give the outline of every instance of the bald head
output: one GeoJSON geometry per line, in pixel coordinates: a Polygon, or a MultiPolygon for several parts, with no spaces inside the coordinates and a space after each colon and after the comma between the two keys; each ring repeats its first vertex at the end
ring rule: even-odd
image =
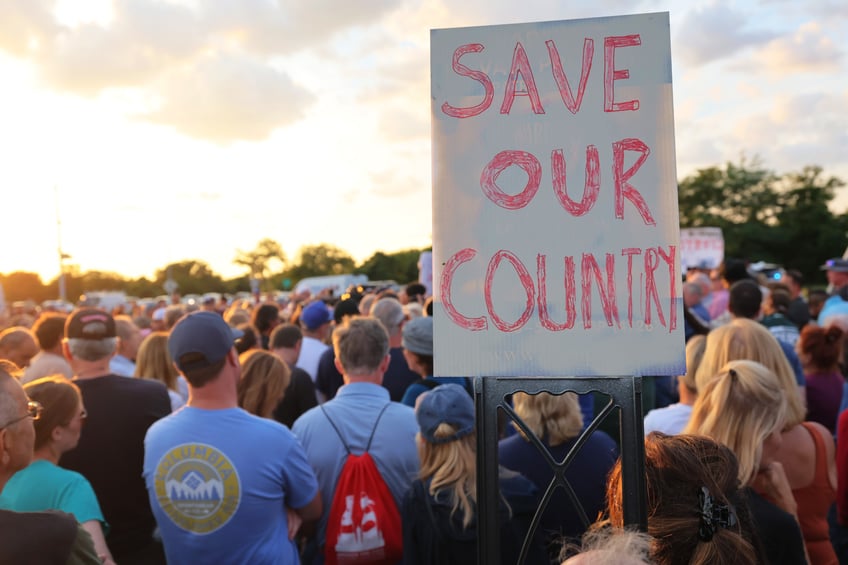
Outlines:
{"type": "Polygon", "coordinates": [[[21,386],[15,377],[18,372],[17,367],[5,360],[0,359],[0,424],[10,421],[16,416],[16,412],[17,406],[11,393],[15,386],[21,386]]]}
{"type": "Polygon", "coordinates": [[[19,326],[6,329],[0,333],[0,359],[5,359],[12,362],[19,368],[24,368],[29,366],[31,360],[39,351],[34,334],[27,328],[19,326]]]}
{"type": "Polygon", "coordinates": [[[18,372],[16,367],[9,362],[0,360],[0,427],[0,474],[0,492],[14,473],[26,467],[32,460],[35,436],[32,418],[28,417],[28,398],[23,388],[16,378],[18,372]]]}

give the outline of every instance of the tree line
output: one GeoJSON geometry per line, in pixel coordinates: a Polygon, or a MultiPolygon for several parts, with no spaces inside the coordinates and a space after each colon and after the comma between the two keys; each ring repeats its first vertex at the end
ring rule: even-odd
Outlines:
{"type": "MultiPolygon", "coordinates": [[[[720,227],[725,235],[725,256],[775,263],[800,270],[809,284],[824,284],[825,278],[819,267],[826,258],[843,256],[848,232],[848,213],[832,211],[837,191],[846,184],[841,178],[825,175],[820,166],[806,166],[800,171],[778,175],[755,160],[743,160],[701,169],[679,182],[678,195],[681,227],[720,227]]],[[[287,289],[304,277],[355,272],[367,275],[372,280],[394,280],[402,284],[418,278],[418,257],[423,249],[412,249],[391,253],[377,252],[359,265],[346,251],[326,243],[301,247],[294,260],[289,259],[278,242],[265,237],[251,251],[238,250],[232,262],[246,269],[243,276],[225,280],[201,260],[193,259],[170,264],[156,271],[153,278],[128,279],[116,273],[71,269],[65,276],[68,297],[75,299],[88,290],[122,290],[133,296],[156,296],[164,293],[164,283],[169,278],[177,283],[181,294],[212,292],[232,293],[250,290],[250,278],[257,279],[263,291],[287,289]]],[[[36,273],[14,272],[0,277],[8,301],[31,299],[39,301],[58,297],[58,278],[44,284],[36,273]]]]}
{"type": "Polygon", "coordinates": [[[801,171],[778,175],[764,167],[759,161],[742,159],[739,163],[728,163],[721,167],[711,167],[699,170],[679,183],[678,195],[681,227],[721,227],[725,242],[725,256],[757,261],[771,262],[801,271],[808,284],[825,284],[825,277],[818,267],[828,258],[841,257],[846,249],[846,235],[848,231],[848,214],[835,212],[831,209],[838,190],[846,184],[836,176],[826,176],[820,166],[806,166],[801,171]]]}
{"type": "MultiPolygon", "coordinates": [[[[156,271],[153,278],[142,277],[131,279],[114,272],[94,271],[81,272],[74,265],[66,269],[65,278],[66,292],[69,300],[76,301],[83,293],[98,290],[121,290],[130,296],[151,297],[165,294],[165,280],[173,280],[181,294],[201,294],[207,292],[233,293],[251,290],[250,278],[258,279],[262,291],[289,289],[302,278],[329,274],[360,273],[368,276],[370,280],[393,280],[403,284],[418,279],[418,259],[423,249],[410,249],[392,253],[376,252],[359,265],[345,250],[329,244],[308,245],[301,248],[294,261],[289,261],[278,242],[267,238],[260,241],[252,251],[238,251],[232,262],[245,268],[245,275],[226,280],[202,260],[192,259],[169,264],[156,271]]],[[[40,302],[59,296],[59,276],[45,284],[37,273],[19,271],[0,276],[7,302],[30,299],[40,302]]]]}

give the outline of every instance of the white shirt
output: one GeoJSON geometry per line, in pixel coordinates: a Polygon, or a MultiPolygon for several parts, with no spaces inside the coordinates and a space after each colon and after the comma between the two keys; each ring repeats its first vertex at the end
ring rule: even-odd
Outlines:
{"type": "Polygon", "coordinates": [[[679,403],[675,403],[664,408],[655,409],[648,412],[644,420],[644,430],[645,436],[652,431],[657,431],[672,435],[680,434],[688,423],[692,412],[692,406],[679,403]]]}
{"type": "Polygon", "coordinates": [[[110,360],[109,369],[112,374],[128,377],[133,377],[135,370],[135,363],[129,359],[121,355],[115,354],[110,360]]]}
{"type": "Polygon", "coordinates": [[[302,345],[296,366],[302,369],[308,373],[314,382],[316,380],[319,361],[321,356],[330,347],[319,340],[308,336],[303,336],[302,345]]]}

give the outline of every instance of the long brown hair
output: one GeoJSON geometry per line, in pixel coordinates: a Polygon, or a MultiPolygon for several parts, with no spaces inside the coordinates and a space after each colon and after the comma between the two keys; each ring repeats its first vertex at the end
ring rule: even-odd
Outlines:
{"type": "Polygon", "coordinates": [[[150,380],[157,380],[165,384],[169,390],[177,391],[177,382],[178,372],[173,363],[167,348],[168,332],[152,332],[142,341],[138,351],[134,376],[150,380]]]}
{"type": "Polygon", "coordinates": [[[824,372],[837,371],[843,347],[842,340],[844,333],[842,329],[834,325],[824,328],[807,324],[802,330],[797,346],[800,359],[808,372],[824,372]]]}
{"type": "Polygon", "coordinates": [[[261,417],[270,418],[275,408],[283,398],[290,381],[290,370],[286,364],[275,355],[264,350],[252,349],[240,355],[240,362],[242,366],[242,374],[238,384],[238,405],[249,412],[261,417]]]}
{"type": "MultiPolygon", "coordinates": [[[[758,564],[759,543],[753,530],[752,519],[738,478],[737,461],[730,449],[706,437],[690,435],[669,436],[653,431],[645,440],[645,470],[648,504],[648,534],[653,538],[651,555],[658,565],[758,564]],[[699,496],[702,486],[706,488],[715,503],[733,507],[737,519],[735,524],[728,527],[718,527],[710,540],[706,541],[700,537],[701,515],[699,496]]],[[[623,527],[621,464],[620,459],[611,472],[607,486],[607,500],[610,524],[616,527],[623,527]]]]}
{"type": "Polygon", "coordinates": [[[66,426],[77,415],[81,401],[81,395],[78,386],[61,375],[51,375],[30,382],[24,385],[24,389],[30,399],[38,402],[44,407],[41,416],[33,422],[36,435],[34,449],[40,449],[51,441],[53,430],[57,427],[66,426]]]}

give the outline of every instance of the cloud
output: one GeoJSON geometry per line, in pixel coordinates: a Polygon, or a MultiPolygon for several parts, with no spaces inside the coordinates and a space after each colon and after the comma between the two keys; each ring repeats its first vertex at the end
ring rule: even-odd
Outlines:
{"type": "Polygon", "coordinates": [[[26,56],[32,51],[34,43],[41,43],[57,32],[58,27],[50,10],[52,2],[48,0],[4,0],[2,9],[0,9],[0,48],[16,56],[26,56]]]}
{"type": "Polygon", "coordinates": [[[292,123],[300,118],[313,99],[313,95],[293,82],[287,74],[250,56],[239,53],[220,53],[205,58],[197,63],[169,74],[154,89],[162,97],[159,108],[139,116],[150,121],[171,125],[188,135],[220,142],[227,142],[240,139],[257,140],[267,138],[275,128],[292,123]]]}
{"type": "Polygon", "coordinates": [[[844,55],[843,51],[833,42],[831,38],[824,34],[821,26],[815,22],[809,22],[804,24],[791,36],[777,38],[771,41],[759,50],[754,60],[754,66],[761,66],[771,73],[777,75],[784,75],[792,73],[809,72],[820,73],[837,71],[844,55]]]}
{"type": "Polygon", "coordinates": [[[762,157],[766,165],[786,170],[799,169],[804,165],[815,164],[823,166],[826,172],[832,173],[841,167],[844,160],[844,148],[848,143],[848,115],[843,111],[848,102],[848,92],[803,94],[780,98],[772,107],[764,112],[739,120],[726,139],[728,143],[762,157]]]}
{"type": "Polygon", "coordinates": [[[416,111],[394,108],[382,113],[379,122],[379,132],[384,139],[391,142],[399,142],[420,139],[428,140],[430,135],[430,122],[424,106],[416,111]]]}
{"type": "Polygon", "coordinates": [[[680,23],[677,34],[673,42],[673,46],[686,62],[696,66],[702,65],[730,56],[743,49],[764,43],[774,38],[776,34],[770,31],[749,29],[748,22],[758,20],[734,11],[724,4],[713,4],[704,8],[687,13],[680,23]]]}
{"type": "Polygon", "coordinates": [[[409,175],[402,175],[397,171],[386,171],[379,173],[372,173],[371,178],[373,184],[367,193],[371,196],[381,198],[402,198],[412,194],[419,193],[422,189],[422,182],[413,180],[409,175]]]}
{"type": "Polygon", "coordinates": [[[400,5],[402,0],[359,0],[352,2],[333,0],[280,0],[276,3],[265,0],[216,0],[212,2],[202,2],[201,18],[208,30],[225,36],[240,43],[244,48],[266,54],[281,55],[315,46],[340,32],[354,28],[375,25],[381,17],[400,5]]]}
{"type": "Polygon", "coordinates": [[[356,30],[377,27],[382,17],[399,7],[403,0],[359,0],[353,3],[336,0],[223,0],[189,3],[166,0],[113,0],[110,19],[61,26],[50,0],[5,0],[0,6],[0,49],[32,62],[47,85],[92,98],[111,88],[130,88],[156,103],[156,108],[143,116],[151,121],[170,125],[191,136],[218,141],[265,139],[275,127],[291,123],[300,117],[313,96],[278,68],[284,58],[317,46],[339,59],[345,43],[357,43],[356,30]],[[328,49],[329,39],[340,38],[339,44],[328,49]]]}

